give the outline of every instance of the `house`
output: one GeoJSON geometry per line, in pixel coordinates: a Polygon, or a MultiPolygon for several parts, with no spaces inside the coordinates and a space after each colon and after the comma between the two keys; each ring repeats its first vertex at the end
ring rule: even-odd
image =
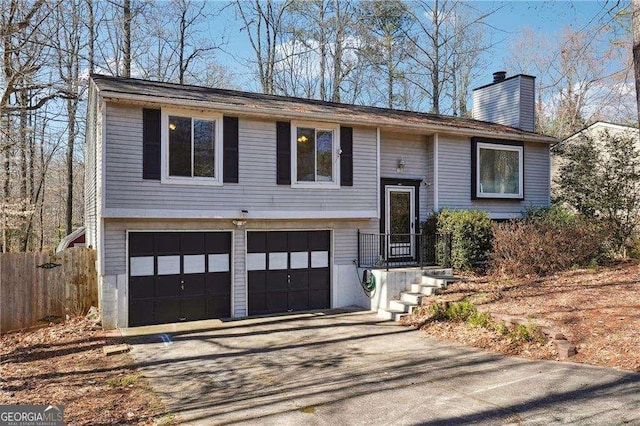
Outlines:
{"type": "Polygon", "coordinates": [[[63,238],[62,239],[56,248],[56,254],[68,248],[77,247],[85,247],[85,227],[81,226],[63,238]]]}
{"type": "MultiPolygon", "coordinates": [[[[516,114],[494,115],[494,121],[505,119],[504,124],[445,116],[98,75],[90,79],[85,155],[86,244],[98,250],[100,308],[105,328],[216,318],[228,318],[322,308],[372,304],[359,287],[359,235],[418,234],[420,223],[432,212],[444,208],[488,210],[493,218],[517,217],[529,206],[549,205],[549,147],[556,139],[533,133],[531,116],[513,128],[512,117],[520,117],[522,99],[533,101],[531,76],[503,77],[480,90],[494,109],[516,108],[516,114]]],[[[380,257],[414,259],[419,249],[411,237],[380,249],[380,257]]]]}
{"type": "MultiPolygon", "coordinates": [[[[603,138],[606,134],[611,135],[628,135],[636,138],[640,138],[640,132],[638,128],[606,122],[598,121],[571,135],[560,142],[552,146],[551,151],[551,164],[552,190],[556,191],[557,185],[557,181],[560,176],[560,170],[565,161],[560,155],[562,151],[583,137],[587,137],[595,141],[603,138]]],[[[637,146],[640,148],[640,139],[637,146]]]]}

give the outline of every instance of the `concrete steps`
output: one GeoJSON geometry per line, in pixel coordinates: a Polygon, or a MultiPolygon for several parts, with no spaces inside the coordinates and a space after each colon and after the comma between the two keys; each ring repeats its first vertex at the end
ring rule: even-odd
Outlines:
{"type": "Polygon", "coordinates": [[[400,292],[398,299],[389,300],[385,309],[378,309],[378,317],[384,319],[398,321],[403,317],[411,314],[413,310],[422,305],[423,299],[430,296],[436,295],[440,289],[444,289],[450,284],[459,280],[457,277],[453,276],[451,268],[429,268],[422,273],[416,281],[419,282],[407,283],[405,291],[400,292]]]}

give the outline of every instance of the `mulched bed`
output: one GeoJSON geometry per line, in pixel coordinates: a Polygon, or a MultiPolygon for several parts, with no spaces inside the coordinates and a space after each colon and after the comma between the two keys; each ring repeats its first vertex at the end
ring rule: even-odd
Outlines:
{"type": "MultiPolygon", "coordinates": [[[[576,346],[577,352],[571,361],[640,372],[640,267],[636,261],[631,261],[592,270],[578,269],[543,278],[533,277],[521,279],[513,279],[491,276],[468,276],[464,282],[455,283],[435,298],[442,300],[459,300],[467,297],[482,311],[524,317],[538,325],[551,327],[563,333],[569,342],[576,346]]],[[[409,320],[414,325],[419,324],[428,334],[446,340],[450,340],[507,354],[536,359],[559,359],[551,344],[529,343],[515,344],[512,340],[493,331],[458,323],[424,322],[424,318],[415,316],[409,320]]],[[[426,298],[424,303],[429,304],[433,302],[433,298],[426,298]]]]}

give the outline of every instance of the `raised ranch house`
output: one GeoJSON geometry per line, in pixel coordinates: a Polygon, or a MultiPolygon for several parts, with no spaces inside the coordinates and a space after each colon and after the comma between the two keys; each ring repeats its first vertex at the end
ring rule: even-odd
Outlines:
{"type": "Polygon", "coordinates": [[[98,251],[100,307],[105,328],[217,318],[227,318],[354,305],[378,309],[360,288],[361,266],[372,268],[377,262],[398,259],[408,266],[421,264],[420,224],[431,212],[443,209],[484,209],[495,218],[518,217],[527,207],[549,205],[549,146],[557,140],[533,132],[534,77],[519,75],[508,78],[498,72],[494,82],[474,92],[474,116],[484,121],[378,108],[95,75],[91,76],[86,137],[86,244],[98,251]],[[358,240],[367,236],[376,238],[375,260],[363,259],[358,240]]]}

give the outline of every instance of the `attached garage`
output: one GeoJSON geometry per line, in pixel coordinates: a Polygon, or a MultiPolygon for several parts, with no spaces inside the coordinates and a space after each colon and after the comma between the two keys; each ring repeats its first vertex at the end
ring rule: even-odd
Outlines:
{"type": "Polygon", "coordinates": [[[313,309],[324,309],[330,307],[330,261],[331,231],[324,230],[320,231],[247,231],[248,314],[253,315],[299,311],[313,309]]]}
{"type": "Polygon", "coordinates": [[[136,326],[198,320],[216,318],[227,318],[231,316],[231,246],[232,236],[231,232],[128,232],[129,308],[129,326],[136,326]]]}

